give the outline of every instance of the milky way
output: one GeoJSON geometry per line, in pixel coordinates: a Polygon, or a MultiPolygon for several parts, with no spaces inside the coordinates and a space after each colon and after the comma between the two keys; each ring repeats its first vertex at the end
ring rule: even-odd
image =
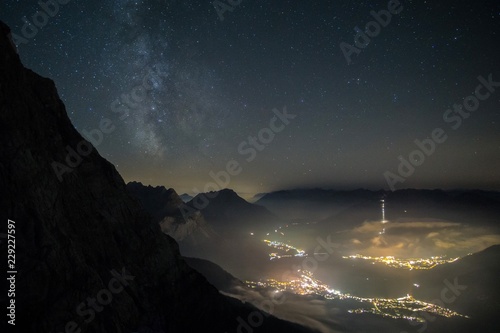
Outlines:
{"type": "Polygon", "coordinates": [[[100,153],[114,164],[127,181],[133,180],[176,188],[180,192],[191,192],[210,181],[209,172],[223,170],[228,160],[245,160],[238,152],[238,145],[268,125],[274,108],[286,108],[298,117],[260,151],[254,161],[243,165],[243,172],[228,185],[245,194],[294,187],[389,188],[383,172],[397,173],[400,156],[407,158],[416,148],[414,141],[428,138],[434,129],[443,127],[448,137],[422,165],[397,188],[459,188],[474,187],[496,189],[500,187],[499,91],[494,92],[455,130],[443,121],[443,113],[475,92],[479,76],[492,75],[494,81],[500,81],[498,66],[500,4],[493,0],[478,4],[466,2],[444,4],[418,1],[401,1],[399,10],[375,32],[366,45],[355,40],[357,32],[365,29],[378,13],[389,8],[388,1],[347,1],[314,3],[293,1],[243,1],[231,11],[223,12],[223,21],[211,2],[142,0],[138,1],[73,1],[51,9],[53,15],[38,14],[37,22],[33,16],[44,9],[37,3],[13,1],[0,3],[0,16],[12,29],[17,38],[19,53],[26,66],[54,80],[74,125],[81,132],[96,129],[103,118],[110,119],[115,127],[97,147],[100,153]],[[24,22],[40,25],[33,37],[23,35],[24,22]],[[347,62],[341,44],[359,48],[347,62]]]}

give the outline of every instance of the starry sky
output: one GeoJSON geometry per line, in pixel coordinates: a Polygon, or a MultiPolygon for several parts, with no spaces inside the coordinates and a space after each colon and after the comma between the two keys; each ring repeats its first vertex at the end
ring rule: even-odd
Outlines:
{"type": "MultiPolygon", "coordinates": [[[[475,93],[479,75],[500,82],[500,3],[496,1],[401,1],[396,14],[378,32],[372,23],[368,45],[359,38],[357,52],[351,52],[349,62],[340,45],[354,47],[357,31],[365,32],[366,24],[375,20],[371,13],[389,9],[388,1],[219,1],[216,8],[213,1],[141,0],[60,0],[56,9],[48,0],[44,10],[36,1],[12,1],[0,3],[0,18],[11,27],[22,60],[26,67],[54,80],[73,124],[81,133],[97,131],[103,118],[111,121],[113,130],[95,142],[99,153],[114,164],[125,180],[172,187],[180,193],[202,192],[213,174],[226,170],[228,161],[238,161],[240,172],[230,177],[228,186],[245,196],[274,190],[303,187],[388,189],[387,172],[399,178],[394,188],[465,188],[500,189],[500,86],[481,101],[477,109],[463,117],[456,112],[448,116],[460,117],[460,123],[442,118],[447,110],[475,93]],[[441,128],[447,140],[436,144],[434,152],[420,160],[411,175],[398,173],[399,155],[406,159],[418,148],[414,141],[428,139],[435,128],[441,128]],[[274,120],[276,131],[268,130],[273,118],[285,111],[291,115],[286,124],[274,120]],[[253,150],[249,136],[257,139],[253,150]]],[[[489,91],[483,86],[482,97],[489,91]]]]}

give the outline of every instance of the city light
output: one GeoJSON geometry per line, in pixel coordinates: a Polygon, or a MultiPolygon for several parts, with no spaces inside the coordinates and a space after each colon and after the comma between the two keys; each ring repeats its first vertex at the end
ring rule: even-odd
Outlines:
{"type": "Polygon", "coordinates": [[[298,270],[298,276],[287,281],[280,281],[273,279],[269,279],[257,282],[251,281],[246,281],[247,286],[251,288],[270,288],[281,292],[285,291],[294,293],[300,295],[318,295],[331,300],[353,300],[361,303],[359,308],[349,309],[348,313],[359,314],[368,313],[396,319],[403,319],[420,322],[425,321],[423,312],[437,315],[443,317],[468,317],[446,308],[430,303],[417,300],[408,294],[403,297],[394,299],[378,298],[370,298],[354,296],[349,294],[345,294],[337,290],[331,288],[313,277],[313,273],[305,270],[298,270]]]}
{"type": "Polygon", "coordinates": [[[303,257],[307,256],[307,255],[304,250],[302,250],[288,244],[282,242],[276,241],[263,240],[268,246],[280,251],[280,253],[274,252],[273,252],[269,254],[270,260],[281,259],[281,258],[292,257],[303,257]]]}
{"type": "Polygon", "coordinates": [[[350,259],[352,260],[359,259],[371,261],[373,263],[381,263],[386,265],[390,267],[406,269],[412,270],[415,269],[426,270],[431,269],[439,265],[444,264],[451,263],[456,261],[460,259],[460,257],[449,259],[447,259],[443,256],[436,256],[428,258],[418,258],[402,259],[398,259],[392,256],[378,257],[365,256],[358,254],[354,255],[348,256],[343,256],[343,259],[350,259]]]}

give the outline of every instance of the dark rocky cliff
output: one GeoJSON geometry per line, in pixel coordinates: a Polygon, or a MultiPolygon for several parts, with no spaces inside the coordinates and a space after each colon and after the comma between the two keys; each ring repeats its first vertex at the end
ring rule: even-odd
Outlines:
{"type": "Polygon", "coordinates": [[[216,235],[211,227],[205,220],[204,216],[198,211],[194,210],[187,214],[183,215],[182,211],[183,201],[173,189],[167,189],[162,186],[146,186],[139,182],[129,182],[127,185],[127,190],[132,197],[137,199],[144,208],[146,212],[151,215],[154,223],[159,223],[161,230],[179,242],[185,241],[196,245],[197,243],[210,241],[210,246],[217,246],[212,241],[216,235]]]}
{"type": "MultiPolygon", "coordinates": [[[[246,318],[254,309],[221,295],[198,273],[186,265],[180,256],[176,242],[161,232],[159,227],[139,206],[138,202],[127,194],[125,184],[113,165],[106,161],[73,127],[53,82],[23,67],[8,37],[9,28],[0,22],[0,199],[0,208],[3,234],[9,218],[16,222],[16,268],[18,272],[16,284],[16,323],[15,332],[236,332],[239,324],[237,318],[246,318]],[[73,165],[58,177],[54,168],[56,162],[59,169],[69,161],[73,165]],[[68,157],[68,151],[79,149],[81,157],[68,157]],[[116,279],[117,272],[132,276],[125,280],[116,279]],[[96,297],[99,302],[92,312],[90,302],[96,297]]],[[[300,332],[302,328],[267,316],[266,321],[254,332],[300,332]]],[[[0,300],[5,310],[6,296],[3,288],[0,300]]],[[[6,253],[6,243],[1,242],[2,253],[6,253]]]]}
{"type": "Polygon", "coordinates": [[[167,189],[162,186],[146,186],[139,182],[130,182],[126,185],[129,193],[134,197],[138,199],[143,206],[145,210],[151,214],[153,218],[153,221],[159,223],[167,216],[173,216],[180,215],[179,207],[183,204],[183,202],[174,189],[167,189]]]}

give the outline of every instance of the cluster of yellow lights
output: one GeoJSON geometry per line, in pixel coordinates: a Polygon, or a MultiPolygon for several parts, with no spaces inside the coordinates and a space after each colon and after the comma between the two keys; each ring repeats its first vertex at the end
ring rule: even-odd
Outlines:
{"type": "Polygon", "coordinates": [[[344,259],[361,259],[370,261],[374,264],[375,263],[381,263],[386,265],[390,267],[407,269],[411,270],[415,269],[426,270],[431,269],[439,265],[444,264],[451,263],[456,261],[460,259],[459,257],[455,258],[447,259],[442,256],[436,256],[428,258],[421,258],[399,259],[392,256],[378,257],[365,256],[358,254],[354,255],[348,256],[343,256],[344,259]]]}
{"type": "Polygon", "coordinates": [[[443,317],[460,317],[469,318],[469,317],[458,313],[449,309],[430,303],[417,300],[410,295],[406,295],[405,297],[394,299],[372,298],[364,298],[362,301],[361,298],[355,298],[363,302],[371,302],[373,307],[367,308],[360,308],[352,310],[348,310],[348,312],[357,314],[366,313],[370,313],[396,319],[405,319],[420,322],[425,322],[425,320],[420,314],[424,312],[434,314],[443,317]]]}
{"type": "Polygon", "coordinates": [[[285,252],[281,254],[274,252],[269,254],[270,260],[281,259],[281,258],[292,257],[303,257],[307,256],[307,255],[304,250],[299,249],[292,246],[288,244],[282,242],[276,241],[263,240],[268,246],[281,251],[281,252],[285,252]]]}
{"type": "Polygon", "coordinates": [[[301,295],[309,295],[314,294],[319,295],[327,299],[354,300],[368,305],[357,309],[351,309],[347,312],[358,314],[365,313],[369,313],[397,319],[404,319],[421,322],[425,321],[421,313],[430,313],[444,317],[452,317],[456,316],[468,318],[468,317],[453,311],[434,304],[421,301],[415,299],[409,295],[397,299],[369,298],[353,296],[333,289],[314,278],[311,272],[303,270],[298,270],[298,277],[289,281],[280,281],[273,279],[269,279],[257,282],[250,281],[246,281],[247,285],[252,288],[271,288],[280,291],[286,291],[301,295]]]}

